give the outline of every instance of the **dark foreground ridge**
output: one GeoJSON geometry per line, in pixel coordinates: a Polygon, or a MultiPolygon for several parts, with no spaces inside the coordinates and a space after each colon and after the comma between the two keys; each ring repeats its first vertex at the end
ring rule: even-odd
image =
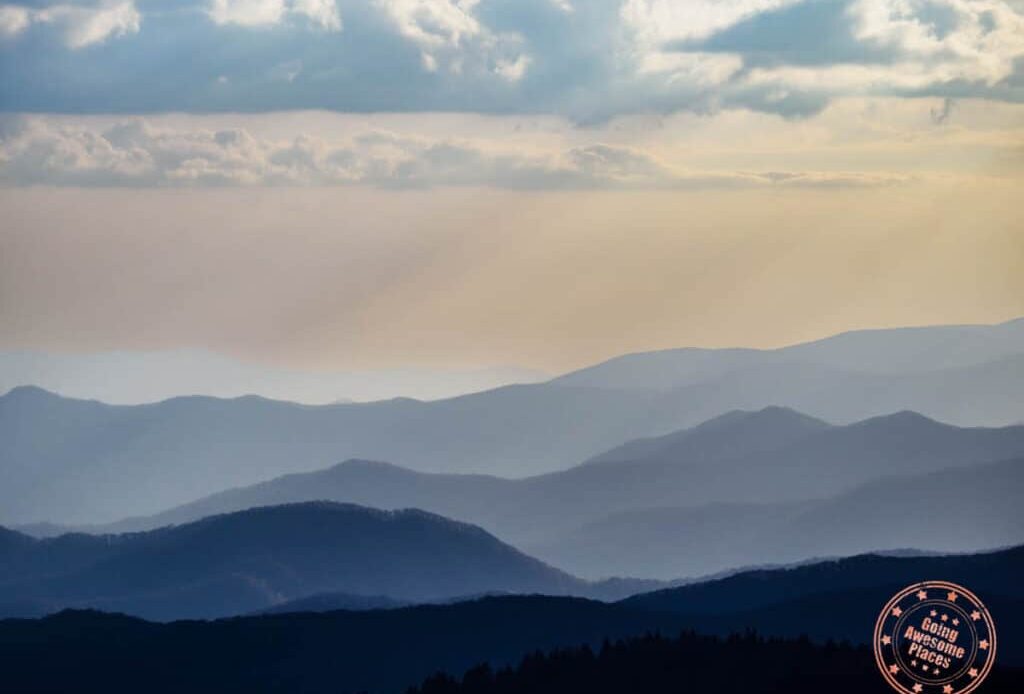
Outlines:
{"type": "MultiPolygon", "coordinates": [[[[646,630],[630,611],[574,598],[494,598],[442,608],[437,606],[364,613],[343,612],[157,624],[122,616],[88,612],[67,612],[41,620],[0,621],[0,691],[31,693],[52,692],[205,692],[373,694],[607,694],[720,694],[784,692],[788,694],[883,694],[888,691],[866,646],[795,639],[766,639],[751,632],[726,637],[704,636],[649,616],[646,630]],[[448,672],[466,673],[456,680],[448,672]]],[[[983,694],[1024,692],[1024,670],[998,666],[985,684],[983,694]]]]}
{"type": "MultiPolygon", "coordinates": [[[[469,670],[459,680],[441,672],[408,690],[408,694],[622,694],[628,692],[648,694],[727,694],[792,693],[869,694],[887,691],[868,648],[830,642],[820,646],[806,639],[766,639],[752,632],[722,639],[685,632],[675,638],[654,634],[604,644],[596,651],[588,646],[530,654],[516,666],[495,670],[485,663],[469,670]]],[[[983,687],[987,693],[1024,691],[1024,669],[995,669],[983,687]]]]}
{"type": "Polygon", "coordinates": [[[0,691],[29,692],[62,692],[101,691],[107,694],[147,692],[348,693],[395,694],[438,671],[459,672],[485,661],[497,667],[514,664],[528,652],[585,644],[598,647],[605,638],[621,638],[650,632],[679,633],[686,625],[682,616],[656,614],[584,599],[535,596],[489,597],[462,603],[357,612],[299,613],[198,621],[155,623],[121,615],[88,611],[67,611],[38,620],[0,620],[0,691]]]}
{"type": "MultiPolygon", "coordinates": [[[[463,602],[360,611],[309,612],[161,623],[94,611],[67,611],[41,619],[0,620],[0,691],[33,692],[272,692],[397,694],[439,672],[459,674],[486,662],[494,670],[517,666],[527,654],[588,646],[596,653],[604,642],[639,638],[655,632],[669,637],[692,631],[721,638],[753,629],[764,635],[798,640],[805,633],[820,649],[831,639],[866,646],[879,610],[896,591],[915,581],[936,578],[962,583],[980,595],[994,616],[999,635],[998,665],[1024,668],[1024,563],[1024,547],[986,554],[942,557],[857,557],[786,569],[751,571],[715,581],[651,593],[612,604],[577,598],[532,595],[489,597],[463,602]]],[[[696,658],[730,677],[759,663],[762,645],[749,658],[735,645],[699,646],[693,648],[725,648],[721,657],[696,658]]],[[[518,688],[529,673],[508,686],[507,692],[584,691],[557,686],[562,656],[551,656],[533,687],[518,688]]],[[[808,672],[830,651],[826,649],[807,662],[794,655],[777,667],[764,665],[765,673],[808,672]]],[[[855,654],[820,668],[841,679],[864,671],[855,654]]],[[[777,688],[763,689],[753,680],[731,691],[825,692],[849,690],[788,688],[777,679],[765,680],[777,688]]],[[[639,654],[634,678],[645,677],[644,671],[673,673],[668,663],[641,665],[649,655],[639,654]]],[[[664,690],[637,678],[638,686],[606,690],[624,694],[657,694],[664,690]]],[[[681,692],[708,692],[716,689],[686,688],[691,680],[665,680],[681,692]]],[[[884,681],[875,684],[859,691],[885,693],[884,681]]],[[[1024,688],[997,688],[987,682],[980,694],[1024,688]]],[[[614,670],[592,674],[615,683],[614,670]]],[[[453,685],[443,678],[428,686],[453,685]]],[[[767,642],[762,649],[780,648],[767,642]]]]}

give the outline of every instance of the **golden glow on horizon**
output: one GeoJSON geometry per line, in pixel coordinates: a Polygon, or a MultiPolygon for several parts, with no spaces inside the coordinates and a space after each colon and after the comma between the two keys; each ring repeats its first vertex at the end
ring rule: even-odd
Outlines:
{"type": "Polygon", "coordinates": [[[357,369],[403,366],[468,367],[506,363],[558,372],[624,352],[682,346],[778,346],[855,328],[966,322],[997,322],[1024,314],[1024,240],[1016,181],[987,180],[977,183],[931,181],[894,187],[666,192],[516,192],[464,189],[389,191],[353,188],[327,189],[88,190],[44,188],[0,191],[8,222],[0,268],[0,313],[3,317],[3,349],[79,350],[205,348],[239,358],[295,367],[357,369]]]}
{"type": "MultiPolygon", "coordinates": [[[[392,133],[412,148],[453,141],[478,154],[457,160],[471,174],[510,153],[556,163],[581,148],[604,145],[648,157],[666,172],[671,190],[616,190],[633,165],[628,158],[596,174],[590,190],[501,190],[505,178],[488,187],[393,188],[281,186],[84,188],[0,187],[4,224],[0,232],[0,349],[85,350],[198,348],[279,366],[343,370],[406,367],[460,368],[512,365],[555,372],[626,352],[683,346],[779,346],[857,328],[1005,320],[1024,314],[1024,224],[1020,209],[1024,177],[1024,105],[975,100],[843,98],[813,117],[797,121],[738,109],[709,115],[632,116],[592,128],[574,127],[561,118],[450,114],[335,114],[320,112],[149,116],[137,135],[146,146],[208,148],[214,130],[235,128],[247,131],[213,163],[260,181],[270,152],[306,132],[326,143],[343,143],[369,131],[392,133]],[[685,182],[688,175],[723,178],[709,189],[694,189],[685,182]],[[756,185],[744,182],[752,171],[762,177],[756,185]]],[[[99,134],[124,117],[41,115],[39,137],[80,127],[99,134]]],[[[98,160],[71,152],[61,160],[74,173],[98,160]]]]}

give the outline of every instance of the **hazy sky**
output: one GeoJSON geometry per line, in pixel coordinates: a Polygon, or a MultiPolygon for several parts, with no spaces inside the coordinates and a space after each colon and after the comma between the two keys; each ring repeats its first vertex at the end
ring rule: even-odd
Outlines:
{"type": "MultiPolygon", "coordinates": [[[[45,367],[80,385],[108,378],[112,351],[195,355],[206,367],[224,357],[273,375],[296,370],[345,372],[337,398],[396,394],[407,374],[411,389],[424,396],[571,368],[627,351],[689,345],[776,346],[858,327],[1004,320],[1024,314],[1024,214],[1024,4],[1011,0],[193,0],[24,0],[0,11],[0,352],[41,353],[83,355],[78,375],[65,363],[45,367]],[[369,370],[393,385],[367,391],[369,370]]],[[[29,368],[8,353],[0,387],[29,368]]]]}

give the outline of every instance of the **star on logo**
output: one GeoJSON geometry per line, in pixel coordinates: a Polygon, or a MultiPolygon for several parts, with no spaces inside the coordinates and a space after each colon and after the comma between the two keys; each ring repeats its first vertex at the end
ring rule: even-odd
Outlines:
{"type": "Polygon", "coordinates": [[[975,668],[970,668],[968,672],[968,675],[972,678],[977,678],[979,674],[977,669],[975,668]]]}
{"type": "Polygon", "coordinates": [[[977,621],[981,619],[981,615],[979,611],[976,610],[972,611],[972,612],[970,616],[973,621],[977,621]]]}
{"type": "Polygon", "coordinates": [[[888,667],[889,672],[895,675],[899,672],[899,668],[897,665],[893,664],[888,667]]]}
{"type": "Polygon", "coordinates": [[[890,645],[891,643],[891,637],[887,635],[883,635],[881,641],[883,645],[890,645]]]}
{"type": "Polygon", "coordinates": [[[944,614],[943,614],[941,618],[942,621],[945,622],[949,620],[948,615],[944,614]]]}
{"type": "Polygon", "coordinates": [[[983,650],[987,650],[989,647],[989,642],[984,639],[979,642],[978,647],[983,650]]]}
{"type": "Polygon", "coordinates": [[[931,610],[930,615],[932,618],[936,617],[938,613],[937,612],[936,610],[931,610]]]}
{"type": "Polygon", "coordinates": [[[919,590],[916,595],[919,600],[925,600],[927,597],[927,592],[923,590],[919,590]]]}
{"type": "Polygon", "coordinates": [[[951,602],[956,602],[958,595],[955,591],[949,591],[947,594],[947,600],[951,602]]]}
{"type": "Polygon", "coordinates": [[[919,694],[921,693],[923,689],[922,685],[918,683],[919,684],[915,684],[912,688],[915,693],[919,694]]]}
{"type": "Polygon", "coordinates": [[[926,672],[930,671],[929,670],[929,666],[927,665],[922,665],[922,669],[926,672]]]}
{"type": "Polygon", "coordinates": [[[902,609],[898,606],[897,606],[893,608],[891,612],[893,616],[898,617],[902,614],[902,609]]]}
{"type": "Polygon", "coordinates": [[[918,663],[917,663],[916,659],[911,662],[912,667],[917,667],[918,663]]]}
{"type": "Polygon", "coordinates": [[[955,626],[959,625],[959,619],[955,618],[952,621],[953,625],[955,626]]]}
{"type": "Polygon", "coordinates": [[[954,690],[952,686],[948,684],[946,684],[943,688],[943,694],[952,694],[954,690]]]}

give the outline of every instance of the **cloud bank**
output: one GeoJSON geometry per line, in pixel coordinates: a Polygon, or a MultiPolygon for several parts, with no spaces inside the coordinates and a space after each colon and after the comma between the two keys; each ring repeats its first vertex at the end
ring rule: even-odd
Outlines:
{"type": "Polygon", "coordinates": [[[256,136],[241,128],[212,130],[197,128],[182,130],[154,127],[143,119],[133,119],[106,126],[58,123],[39,116],[10,121],[0,139],[0,185],[134,186],[282,186],[363,185],[390,188],[419,188],[439,186],[485,186],[521,190],[734,188],[757,186],[843,186],[886,185],[910,180],[908,176],[886,173],[791,171],[694,171],[668,164],[642,149],[597,142],[553,151],[521,152],[496,143],[408,135],[380,130],[366,130],[344,139],[331,140],[304,134],[285,140],[256,136]]]}
{"type": "Polygon", "coordinates": [[[7,111],[137,113],[167,111],[213,112],[324,109],[349,112],[451,111],[556,114],[586,124],[637,112],[714,111],[726,108],[749,108],[794,117],[817,112],[834,98],[853,95],[928,96],[1024,101],[1024,7],[1016,0],[608,0],[264,0],[35,0],[0,5],[0,108],[7,111]]]}

